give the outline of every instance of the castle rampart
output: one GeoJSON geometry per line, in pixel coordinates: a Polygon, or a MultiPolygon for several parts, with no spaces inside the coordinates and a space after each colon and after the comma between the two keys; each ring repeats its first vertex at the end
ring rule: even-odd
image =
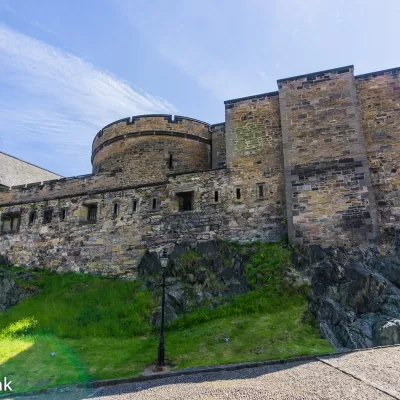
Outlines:
{"type": "Polygon", "coordinates": [[[244,242],[257,240],[272,242],[288,236],[291,243],[352,246],[377,242],[389,249],[399,251],[400,209],[400,93],[399,68],[354,77],[352,65],[325,71],[279,80],[279,91],[225,101],[225,122],[212,125],[186,117],[163,115],[139,116],[116,121],[103,128],[94,139],[92,156],[93,174],[59,179],[0,190],[0,253],[6,255],[12,263],[51,268],[59,271],[76,270],[107,274],[135,276],[138,263],[145,252],[172,246],[183,241],[195,242],[220,239],[244,242]]]}
{"type": "Polygon", "coordinates": [[[125,183],[134,184],[163,181],[169,172],[181,172],[193,170],[202,170],[211,168],[211,130],[209,124],[189,118],[178,116],[174,118],[170,115],[149,115],[120,120],[105,127],[97,134],[93,144],[92,161],[94,173],[121,171],[124,176],[125,183]]]}

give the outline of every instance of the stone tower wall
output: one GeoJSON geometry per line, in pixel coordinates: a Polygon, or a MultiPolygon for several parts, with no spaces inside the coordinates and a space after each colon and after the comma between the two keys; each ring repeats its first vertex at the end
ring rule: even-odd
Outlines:
{"type": "Polygon", "coordinates": [[[166,179],[167,173],[186,172],[211,168],[211,132],[209,124],[188,118],[176,116],[173,120],[172,115],[153,115],[135,117],[118,121],[109,125],[101,130],[94,139],[92,157],[93,173],[118,171],[123,173],[125,182],[131,184],[158,182],[166,179]]]}
{"type": "Polygon", "coordinates": [[[359,112],[353,68],[346,67],[278,81],[285,165],[286,194],[290,240],[295,243],[333,245],[351,245],[376,241],[378,234],[378,228],[376,210],[371,184],[364,139],[359,112]]]}
{"type": "Polygon", "coordinates": [[[286,233],[287,227],[285,223],[286,216],[285,205],[283,157],[279,109],[279,98],[276,92],[238,99],[225,101],[226,117],[226,131],[227,165],[231,175],[233,194],[233,204],[249,210],[262,210],[254,219],[255,223],[263,227],[264,235],[269,237],[269,241],[274,241],[286,233]],[[237,200],[235,192],[239,188],[241,192],[241,199],[237,200]]]}
{"type": "Polygon", "coordinates": [[[212,134],[212,168],[218,168],[226,166],[226,142],[225,127],[225,123],[216,124],[211,126],[212,134]]]}
{"type": "Polygon", "coordinates": [[[356,77],[357,96],[359,100],[363,131],[365,136],[369,167],[371,172],[372,184],[377,207],[382,240],[384,243],[391,242],[395,239],[396,229],[400,229],[400,68],[357,76],[356,77]]]}

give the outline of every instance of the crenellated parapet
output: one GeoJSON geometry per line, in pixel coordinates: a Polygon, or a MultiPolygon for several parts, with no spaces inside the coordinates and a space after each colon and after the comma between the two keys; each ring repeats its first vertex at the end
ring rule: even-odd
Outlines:
{"type": "Polygon", "coordinates": [[[103,128],[95,137],[92,148],[92,164],[94,173],[105,171],[119,171],[123,173],[129,183],[151,182],[163,180],[168,173],[207,169],[211,167],[211,128],[209,124],[195,119],[185,117],[159,114],[130,117],[116,121],[103,128]]]}

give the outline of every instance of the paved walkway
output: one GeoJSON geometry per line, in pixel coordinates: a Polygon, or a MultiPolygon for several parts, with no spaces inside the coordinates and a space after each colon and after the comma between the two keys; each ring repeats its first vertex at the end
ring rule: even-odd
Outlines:
{"type": "Polygon", "coordinates": [[[341,355],[322,357],[315,361],[290,363],[231,371],[198,374],[100,388],[96,390],[92,389],[92,394],[80,392],[80,396],[76,397],[77,393],[70,393],[70,397],[53,396],[25,397],[26,400],[93,399],[97,400],[170,399],[276,399],[305,400],[312,399],[337,400],[400,399],[400,347],[394,347],[370,350],[341,355]]]}

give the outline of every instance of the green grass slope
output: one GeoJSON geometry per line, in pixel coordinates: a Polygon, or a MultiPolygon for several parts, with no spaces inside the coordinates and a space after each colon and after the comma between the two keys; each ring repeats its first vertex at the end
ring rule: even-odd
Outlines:
{"type": "MultiPolygon", "coordinates": [[[[14,392],[19,392],[81,381],[135,376],[157,360],[158,332],[150,324],[151,311],[156,305],[156,299],[139,281],[129,282],[78,274],[58,275],[38,270],[39,283],[42,288],[41,292],[0,315],[0,375],[12,380],[14,392]]],[[[231,298],[229,303],[212,309],[200,308],[180,317],[177,321],[168,325],[166,332],[166,356],[171,364],[177,369],[189,367],[293,357],[299,355],[331,352],[332,348],[326,340],[321,339],[316,325],[307,313],[307,302],[303,291],[295,291],[287,287],[282,280],[282,267],[289,262],[288,251],[276,245],[258,244],[257,251],[246,268],[246,274],[254,291],[231,298]],[[224,342],[226,337],[230,338],[229,343],[224,342]]]]}

